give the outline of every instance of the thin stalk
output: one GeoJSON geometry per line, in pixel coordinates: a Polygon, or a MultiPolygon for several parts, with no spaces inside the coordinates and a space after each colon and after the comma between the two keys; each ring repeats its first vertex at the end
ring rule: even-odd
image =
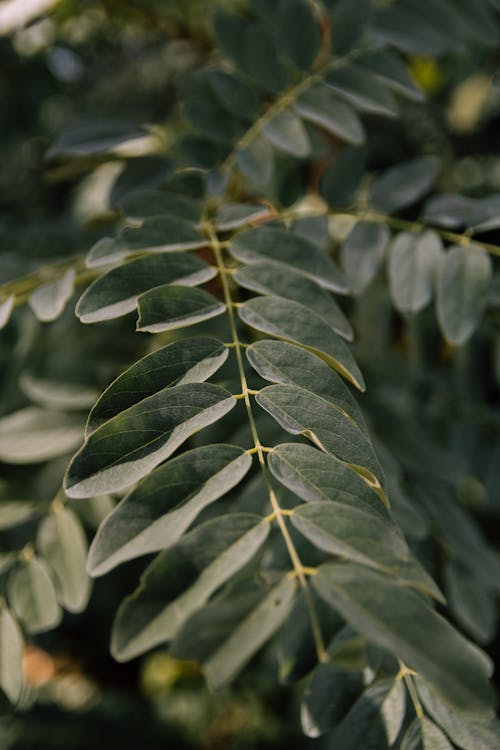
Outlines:
{"type": "Polygon", "coordinates": [[[273,488],[270,479],[265,458],[266,449],[262,444],[259,437],[250,397],[252,391],[248,386],[242,353],[242,344],[239,338],[235,316],[235,305],[232,297],[221,247],[216,233],[211,225],[207,224],[206,232],[218,266],[230,326],[232,341],[234,347],[241,385],[241,391],[244,401],[254,446],[252,450],[257,456],[272,508],[273,515],[276,520],[286,546],[293,568],[293,575],[297,578],[302,589],[308,608],[313,636],[319,661],[324,661],[328,658],[318,618],[306,576],[310,571],[302,563],[289,532],[285,519],[286,511],[280,507],[279,501],[273,488]]]}

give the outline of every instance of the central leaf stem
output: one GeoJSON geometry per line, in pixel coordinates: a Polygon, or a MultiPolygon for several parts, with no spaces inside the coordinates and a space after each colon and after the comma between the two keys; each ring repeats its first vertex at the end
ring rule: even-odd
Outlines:
{"type": "Polygon", "coordinates": [[[234,311],[236,306],[232,298],[227,271],[218,237],[212,225],[207,223],[205,227],[210,246],[214,254],[219,272],[230,325],[232,342],[236,357],[241,384],[241,391],[245,404],[254,446],[253,450],[257,455],[273,512],[289,554],[293,567],[293,573],[300,583],[309,612],[312,632],[319,662],[324,662],[328,660],[328,655],[326,651],[319,621],[307,578],[308,569],[303,566],[288,529],[285,518],[286,511],[281,508],[277,497],[271,483],[265,457],[266,450],[260,440],[253,411],[250,395],[253,391],[248,386],[242,353],[243,346],[239,338],[234,311]]]}

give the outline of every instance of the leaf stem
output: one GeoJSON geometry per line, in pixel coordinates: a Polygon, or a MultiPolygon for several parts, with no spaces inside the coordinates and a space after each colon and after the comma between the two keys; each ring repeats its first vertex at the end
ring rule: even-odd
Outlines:
{"type": "Polygon", "coordinates": [[[324,661],[328,658],[317,614],[309,587],[304,566],[301,561],[289,532],[285,519],[286,512],[280,506],[279,501],[273,488],[270,479],[265,458],[265,449],[260,440],[249,394],[254,393],[248,386],[234,310],[236,305],[233,301],[227,275],[225,269],[223,256],[218,237],[212,225],[207,222],[205,228],[209,243],[217,262],[225,300],[241,384],[241,388],[254,445],[253,451],[257,454],[259,463],[268,494],[273,514],[276,520],[286,546],[293,568],[293,573],[300,583],[308,607],[312,632],[319,661],[324,661]]]}

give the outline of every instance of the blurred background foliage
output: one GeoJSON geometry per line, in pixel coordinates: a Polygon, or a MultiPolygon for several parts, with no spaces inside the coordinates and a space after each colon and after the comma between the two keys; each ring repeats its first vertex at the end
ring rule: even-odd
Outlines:
{"type": "MultiPolygon", "coordinates": [[[[164,183],[173,168],[168,150],[184,123],[175,92],[182,75],[200,65],[211,53],[210,15],[219,6],[243,5],[237,0],[65,0],[39,4],[31,16],[22,12],[23,1],[0,3],[0,164],[0,284],[84,253],[116,220],[113,203],[132,184],[153,187],[164,183]],[[18,14],[5,19],[5,10],[16,5],[18,14]],[[110,156],[109,139],[118,146],[110,156]]],[[[21,706],[14,712],[3,698],[0,720],[0,748],[7,750],[47,750],[120,747],[153,750],[160,747],[220,749],[322,746],[301,736],[296,710],[298,698],[293,689],[274,686],[274,667],[264,653],[230,690],[210,696],[195,666],[175,661],[161,651],[123,666],[109,656],[108,639],[113,615],[142,566],[131,562],[96,583],[85,614],[65,616],[58,629],[33,639],[25,653],[26,692],[21,706]]],[[[369,167],[377,170],[417,153],[439,154],[445,160],[440,187],[475,197],[500,191],[500,86],[498,49],[489,48],[473,55],[410,59],[411,71],[429,96],[426,105],[405,102],[400,121],[368,117],[369,167]]],[[[56,379],[98,392],[125,366],[145,352],[144,338],[128,335],[128,320],[100,325],[100,335],[76,322],[71,304],[61,318],[50,326],[36,321],[27,308],[21,308],[0,340],[0,416],[31,402],[30,379],[56,379]]],[[[354,316],[359,339],[358,354],[361,364],[370,367],[374,394],[372,420],[383,414],[382,432],[389,435],[402,414],[408,416],[405,388],[379,382],[371,353],[387,350],[387,328],[395,325],[379,284],[357,301],[354,316]]],[[[459,491],[492,543],[499,544],[498,425],[491,426],[484,408],[479,418],[482,437],[496,451],[480,482],[475,458],[463,473],[459,491]]],[[[68,450],[44,464],[1,464],[0,498],[17,491],[17,498],[48,504],[59,488],[68,450]]],[[[428,421],[459,404],[446,401],[450,377],[456,393],[466,392],[478,373],[471,363],[482,359],[480,337],[446,376],[417,420],[428,421]]],[[[463,455],[473,455],[485,464],[484,453],[471,451],[470,414],[464,416],[461,431],[434,435],[463,468],[463,455]]],[[[433,324],[423,316],[418,329],[402,332],[395,353],[406,352],[416,373],[424,369],[426,353],[417,347],[433,324]]],[[[90,535],[109,509],[109,497],[97,503],[74,504],[90,535]]],[[[33,535],[33,519],[13,529],[0,530],[2,550],[16,549],[33,535]]],[[[436,340],[429,345],[444,367],[450,354],[436,340]]],[[[293,179],[289,179],[280,198],[284,204],[294,202],[293,179]]],[[[413,385],[425,402],[430,392],[418,377],[413,385]]],[[[312,189],[317,185],[319,167],[305,175],[312,189]]],[[[81,401],[80,421],[96,393],[81,401]]],[[[490,649],[498,664],[498,641],[490,649]]]]}

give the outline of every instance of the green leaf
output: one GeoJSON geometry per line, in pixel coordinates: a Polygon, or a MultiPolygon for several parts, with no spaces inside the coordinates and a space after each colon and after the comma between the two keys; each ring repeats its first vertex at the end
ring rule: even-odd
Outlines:
{"type": "Polygon", "coordinates": [[[8,501],[0,500],[0,530],[5,530],[23,523],[28,520],[35,517],[43,512],[43,508],[37,502],[19,501],[8,501]]]}
{"type": "Polygon", "coordinates": [[[424,750],[453,750],[452,745],[437,725],[426,717],[423,717],[421,721],[421,727],[424,750]]]}
{"type": "Polygon", "coordinates": [[[378,492],[384,483],[382,470],[368,438],[343,411],[338,410],[332,403],[308,390],[295,385],[273,385],[266,387],[256,395],[256,400],[259,405],[274,417],[283,428],[292,434],[304,435],[323,451],[334,454],[357,472],[378,492]]]}
{"type": "Polygon", "coordinates": [[[214,224],[218,231],[227,231],[239,228],[270,215],[270,211],[269,206],[265,205],[242,203],[226,203],[218,210],[214,220],[214,224]]]}
{"type": "Polygon", "coordinates": [[[195,286],[206,282],[216,276],[217,270],[193,255],[183,254],[164,254],[143,257],[118,266],[94,281],[79,299],[76,308],[76,314],[83,323],[90,323],[117,318],[136,309],[139,296],[157,286],[159,281],[163,284],[181,284],[185,286],[195,286]]]}
{"type": "Polygon", "coordinates": [[[478,324],[487,303],[488,294],[492,273],[491,259],[481,246],[472,243],[466,246],[454,246],[442,256],[438,268],[436,300],[438,322],[445,337],[454,345],[460,346],[471,336],[478,324]]]}
{"type": "Polygon", "coordinates": [[[118,205],[126,216],[136,219],[143,219],[162,214],[192,222],[199,222],[201,215],[203,203],[190,197],[170,192],[149,189],[147,190],[134,190],[119,201],[118,205]]]}
{"type": "Polygon", "coordinates": [[[285,264],[301,272],[327,290],[345,294],[348,290],[346,281],[342,273],[328,256],[314,244],[299,236],[286,231],[281,228],[260,227],[248,230],[237,235],[232,241],[229,247],[229,251],[233,257],[245,264],[250,264],[264,261],[285,264]]]}
{"type": "Polygon", "coordinates": [[[405,718],[406,710],[406,692],[402,678],[396,678],[393,683],[382,704],[381,709],[381,713],[383,717],[387,736],[388,744],[392,747],[400,733],[405,718]]]}
{"type": "Polygon", "coordinates": [[[342,265],[354,293],[358,295],[362,293],[374,278],[384,259],[387,246],[390,239],[390,232],[385,225],[366,221],[359,221],[354,227],[343,244],[341,252],[342,265]]]}
{"type": "Polygon", "coordinates": [[[117,238],[104,237],[97,241],[88,252],[85,259],[86,266],[90,268],[104,266],[115,263],[127,257],[132,252],[127,249],[126,245],[117,238]]]}
{"type": "Polygon", "coordinates": [[[265,125],[262,130],[262,134],[279,150],[298,158],[304,158],[310,153],[310,142],[306,131],[300,119],[289,110],[282,110],[273,116],[265,125]]]}
{"type": "Polygon", "coordinates": [[[443,250],[439,235],[430,229],[418,235],[408,232],[400,232],[390,246],[388,268],[390,293],[394,304],[397,310],[403,313],[419,313],[431,300],[436,272],[443,250]]]}
{"type": "Polygon", "coordinates": [[[394,576],[413,587],[435,596],[443,603],[443,598],[436,586],[415,559],[411,557],[408,547],[400,531],[389,518],[384,519],[375,511],[363,504],[356,506],[330,500],[326,502],[313,502],[295,509],[291,518],[292,525],[317,547],[326,552],[367,566],[394,576]]]}
{"type": "Polygon", "coordinates": [[[247,301],[237,310],[242,321],[251,327],[275,337],[297,343],[319,356],[360,390],[365,389],[363,377],[347,345],[324,320],[303,305],[280,297],[259,297],[247,301]]]}
{"type": "Polygon", "coordinates": [[[346,464],[330,454],[326,454],[309,445],[291,443],[278,445],[269,455],[268,462],[270,470],[277,480],[307,502],[330,501],[341,503],[372,513],[385,522],[389,517],[386,510],[363,479],[346,464]]]}
{"type": "Polygon", "coordinates": [[[211,294],[202,289],[167,284],[151,289],[138,297],[139,315],[137,326],[138,331],[154,333],[186,327],[209,319],[221,314],[226,310],[226,306],[211,294]]]}
{"type": "Polygon", "coordinates": [[[123,247],[128,254],[135,252],[173,252],[200,248],[206,245],[206,241],[197,230],[194,223],[177,217],[169,216],[155,216],[146,219],[139,228],[125,227],[118,236],[117,240],[123,247]]]}
{"type": "Polygon", "coordinates": [[[278,55],[275,40],[266,26],[259,24],[246,22],[242,49],[244,57],[243,65],[239,64],[243,71],[257,82],[267,91],[274,93],[279,92],[286,87],[290,79],[288,72],[278,55]]]}
{"type": "Polygon", "coordinates": [[[210,70],[207,76],[209,83],[213,90],[220,105],[228,112],[238,117],[253,120],[256,116],[258,112],[260,104],[259,99],[254,89],[240,77],[222,70],[210,70]]]}
{"type": "Polygon", "coordinates": [[[185,453],[153,471],[117,506],[100,527],[90,549],[88,568],[92,576],[102,575],[126,560],[169,547],[176,542],[204,508],[222,496],[239,483],[249,470],[252,462],[250,457],[243,449],[229,445],[220,444],[199,447],[185,453]]]}
{"type": "Polygon", "coordinates": [[[311,66],[319,51],[321,44],[321,32],[314,8],[307,0],[281,0],[279,9],[278,20],[283,49],[294,64],[301,70],[306,70],[311,66]]]}
{"type": "Polygon", "coordinates": [[[96,429],[72,460],[65,478],[65,489],[69,497],[91,497],[125,489],[143,477],[169,456],[193,433],[218,420],[234,407],[236,400],[229,392],[217,386],[205,383],[193,383],[168,387],[130,407],[96,429]]]}
{"type": "Polygon", "coordinates": [[[428,193],[436,181],[441,165],[440,159],[434,156],[422,156],[402,163],[386,171],[374,181],[370,194],[370,200],[376,210],[388,213],[392,213],[400,210],[417,202],[428,193]]]}
{"type": "Polygon", "coordinates": [[[464,565],[459,561],[453,559],[448,561],[444,569],[444,577],[445,587],[449,601],[450,610],[466,631],[479,643],[488,643],[495,635],[497,615],[495,597],[491,586],[485,583],[464,565]]]}
{"type": "Polygon", "coordinates": [[[416,82],[412,77],[407,67],[397,53],[390,51],[377,50],[376,52],[370,53],[361,57],[361,65],[366,68],[389,88],[396,93],[413,101],[422,102],[425,98],[424,94],[416,82]]]}
{"type": "Polygon", "coordinates": [[[324,361],[314,354],[298,346],[283,341],[264,340],[253,343],[246,350],[246,355],[249,362],[262,378],[272,382],[297,385],[309,389],[323,398],[330,401],[352,418],[359,428],[367,434],[365,423],[360,409],[343,380],[324,361]]]}
{"type": "Polygon", "coordinates": [[[22,635],[18,625],[12,616],[4,601],[0,602],[0,687],[11,702],[16,704],[22,694],[23,683],[22,653],[23,647],[22,635]]]}
{"type": "Polygon", "coordinates": [[[371,20],[372,6],[370,0],[339,0],[335,5],[332,17],[332,24],[331,39],[333,52],[337,55],[343,55],[347,53],[354,47],[360,43],[371,20]]]}
{"type": "Polygon", "coordinates": [[[46,155],[48,159],[58,159],[95,157],[109,154],[120,155],[136,141],[143,140],[146,134],[145,130],[133,128],[127,123],[109,120],[100,120],[100,121],[84,123],[65,129],[51,146],[46,155]]]}
{"type": "Polygon", "coordinates": [[[37,546],[51,570],[55,585],[58,601],[67,610],[74,613],[83,611],[87,604],[91,590],[90,581],[86,573],[87,541],[82,527],[76,515],[69,508],[62,508],[47,515],[39,526],[37,537],[37,546]]]}
{"type": "Polygon", "coordinates": [[[256,137],[251,141],[249,145],[242,149],[237,149],[235,159],[238,167],[242,174],[256,184],[261,186],[269,184],[272,179],[274,171],[274,151],[269,141],[262,137],[256,137]]]}
{"type": "Polygon", "coordinates": [[[0,330],[2,330],[7,324],[14,309],[16,299],[14,295],[10,295],[5,299],[0,301],[0,330]]]}
{"type": "Polygon", "coordinates": [[[216,339],[207,337],[194,337],[179,340],[157,350],[139,360],[114,380],[102,394],[89,414],[86,432],[86,437],[102,424],[134,404],[170,386],[195,382],[203,382],[216,372],[227,359],[228,349],[224,344],[216,339]]]}
{"type": "Polygon", "coordinates": [[[282,625],[290,613],[296,590],[296,581],[287,575],[263,596],[261,592],[247,591],[236,598],[230,597],[213,602],[192,617],[186,624],[172,648],[172,652],[177,658],[189,655],[200,660],[209,685],[214,689],[219,688],[231,681],[253,656],[282,625]]]}
{"type": "Polygon", "coordinates": [[[392,94],[384,84],[369,72],[355,65],[347,67],[334,69],[327,73],[326,83],[333,91],[359,110],[364,112],[392,117],[398,115],[398,107],[392,94]]]}
{"type": "Polygon", "coordinates": [[[244,49],[244,37],[248,22],[242,16],[218,10],[215,14],[213,20],[213,26],[217,45],[221,51],[235,62],[240,67],[244,70],[245,66],[244,49]]]}
{"type": "Polygon", "coordinates": [[[59,412],[44,410],[37,407],[26,407],[0,419],[0,460],[6,463],[19,464],[37,463],[69,453],[75,449],[81,441],[83,432],[82,418],[77,415],[70,415],[59,412]]]}
{"type": "Polygon", "coordinates": [[[275,264],[267,262],[261,262],[238,268],[233,274],[233,278],[240,286],[263,295],[275,295],[300,302],[323,318],[327,324],[341,336],[349,341],[353,340],[353,332],[350,324],[330,294],[323,290],[314,282],[300,273],[284,266],[277,268],[275,264]]]}
{"type": "Polygon", "coordinates": [[[311,738],[316,738],[335,727],[344,717],[361,692],[363,687],[361,673],[343,669],[329,663],[319,664],[314,670],[306,688],[301,707],[301,722],[304,733],[311,738]]]}
{"type": "Polygon", "coordinates": [[[335,729],[332,735],[332,746],[337,750],[358,750],[362,748],[368,750],[388,750],[388,729],[385,723],[385,718],[382,712],[382,707],[391,688],[392,681],[387,679],[375,682],[366,689],[354,704],[340,724],[335,729]]]}
{"type": "Polygon", "coordinates": [[[74,291],[75,271],[70,268],[61,278],[54,282],[39,286],[29,297],[29,304],[38,319],[43,322],[53,321],[60,316],[69,300],[72,296],[74,291]]]}
{"type": "Polygon", "coordinates": [[[120,606],[113,628],[112,651],[117,660],[123,661],[134,657],[163,642],[171,640],[189,617],[203,606],[217,589],[252,559],[269,534],[270,524],[253,515],[239,514],[211,520],[200,526],[187,535],[174,547],[158,556],[146,570],[139,589],[120,606]]]}
{"type": "Polygon", "coordinates": [[[488,710],[494,699],[488,680],[491,670],[488,658],[469,642],[442,617],[435,612],[420,595],[404,587],[393,579],[375,571],[356,565],[339,563],[322,565],[312,580],[313,585],[321,596],[342,614],[355,629],[381,648],[387,649],[430,682],[443,695],[456,706],[473,710],[488,710]]]}
{"type": "Polygon", "coordinates": [[[365,173],[366,151],[365,147],[350,147],[341,151],[322,175],[320,186],[321,196],[332,206],[336,208],[350,205],[353,201],[357,190],[365,173]]]}
{"type": "Polygon", "coordinates": [[[345,102],[326,86],[322,84],[309,88],[298,96],[294,104],[294,110],[305,119],[311,122],[335,136],[351,144],[358,145],[365,141],[365,133],[363,127],[357,115],[350,105],[345,102]]]}
{"type": "Polygon", "coordinates": [[[402,738],[401,746],[401,750],[422,750],[421,733],[421,727],[419,719],[416,717],[408,727],[402,738]]]}
{"type": "Polygon", "coordinates": [[[13,611],[28,633],[40,633],[52,629],[59,624],[62,614],[57,601],[55,589],[46,564],[43,560],[31,556],[30,559],[20,561],[10,574],[7,583],[8,598],[13,611]]]}
{"type": "Polygon", "coordinates": [[[42,378],[25,371],[20,377],[19,385],[29,399],[42,407],[50,409],[65,411],[73,411],[86,410],[92,406],[98,395],[98,391],[83,384],[74,383],[42,378]]]}
{"type": "Polygon", "coordinates": [[[447,734],[456,746],[464,750],[495,750],[498,746],[500,739],[500,722],[492,718],[494,711],[491,717],[486,717],[467,711],[459,711],[441,698],[421,677],[417,676],[415,680],[419,696],[427,710],[433,719],[447,734]]]}

